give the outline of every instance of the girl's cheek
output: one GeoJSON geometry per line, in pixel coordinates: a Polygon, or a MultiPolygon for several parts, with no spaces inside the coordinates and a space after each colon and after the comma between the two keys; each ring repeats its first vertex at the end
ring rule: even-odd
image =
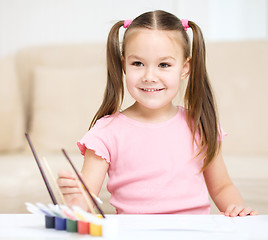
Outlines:
{"type": "Polygon", "coordinates": [[[141,72],[135,71],[136,72],[132,71],[128,71],[130,72],[126,72],[126,81],[128,82],[137,83],[142,77],[142,76],[141,72]]]}

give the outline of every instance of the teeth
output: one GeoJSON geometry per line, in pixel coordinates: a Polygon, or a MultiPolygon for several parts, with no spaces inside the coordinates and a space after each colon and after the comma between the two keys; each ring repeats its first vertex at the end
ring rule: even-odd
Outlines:
{"type": "Polygon", "coordinates": [[[152,92],[161,90],[159,89],[142,89],[145,91],[152,92]]]}

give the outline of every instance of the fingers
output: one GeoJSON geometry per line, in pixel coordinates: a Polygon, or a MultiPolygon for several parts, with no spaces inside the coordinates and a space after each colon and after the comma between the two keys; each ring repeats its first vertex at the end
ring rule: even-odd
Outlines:
{"type": "Polygon", "coordinates": [[[60,188],[61,192],[65,195],[72,194],[77,194],[81,193],[80,189],[79,188],[78,183],[74,176],[71,172],[64,170],[60,170],[58,173],[57,183],[60,188]]]}
{"type": "MultiPolygon", "coordinates": [[[[252,215],[251,213],[252,213],[255,211],[250,208],[244,208],[239,214],[239,216],[243,216],[252,215]]],[[[254,215],[256,215],[255,213],[254,215]]]]}
{"type": "Polygon", "coordinates": [[[57,181],[59,187],[61,188],[68,187],[72,187],[70,188],[74,187],[78,187],[78,184],[76,180],[75,179],[63,178],[58,178],[57,181]]]}
{"type": "Polygon", "coordinates": [[[58,171],[58,178],[68,178],[75,179],[75,178],[72,172],[65,170],[62,169],[58,171]]]}
{"type": "Polygon", "coordinates": [[[61,188],[61,191],[63,195],[74,194],[81,194],[81,190],[78,188],[73,188],[63,187],[65,188],[61,188]]]}
{"type": "Polygon", "coordinates": [[[235,217],[236,216],[243,210],[243,207],[234,205],[233,203],[232,205],[228,206],[225,212],[225,216],[235,217]]]}
{"type": "MultiPolygon", "coordinates": [[[[233,204],[229,206],[228,206],[226,210],[223,214],[226,216],[232,217],[241,216],[241,217],[249,215],[258,215],[258,212],[249,207],[239,206],[233,204]]],[[[220,214],[222,214],[221,212],[220,214]]]]}
{"type": "Polygon", "coordinates": [[[251,211],[249,215],[253,216],[258,215],[259,215],[258,211],[256,210],[252,210],[254,211],[251,211]]]}
{"type": "Polygon", "coordinates": [[[77,180],[76,175],[69,171],[63,170],[59,170],[58,173],[57,183],[59,187],[61,192],[63,195],[67,205],[71,206],[75,205],[80,206],[84,209],[88,209],[88,206],[83,196],[81,189],[80,185],[79,187],[80,182],[77,180]]]}

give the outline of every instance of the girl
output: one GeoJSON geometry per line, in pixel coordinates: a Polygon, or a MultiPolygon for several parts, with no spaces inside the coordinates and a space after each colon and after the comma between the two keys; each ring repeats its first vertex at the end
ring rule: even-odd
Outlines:
{"type": "MultiPolygon", "coordinates": [[[[229,216],[257,215],[256,211],[244,206],[242,198],[230,179],[223,161],[221,150],[221,142],[225,134],[219,127],[216,114],[216,108],[206,70],[205,61],[205,47],[203,38],[200,28],[193,22],[179,19],[172,14],[162,11],[146,12],[132,21],[120,21],[113,26],[109,34],[107,44],[107,65],[108,71],[107,84],[103,102],[90,125],[90,129],[78,143],[81,153],[85,156],[82,171],[83,177],[89,189],[98,196],[107,171],[109,176],[107,187],[111,195],[111,204],[116,208],[117,213],[142,214],[152,213],[208,214],[210,210],[208,192],[222,214],[229,216]],[[184,98],[185,108],[173,105],[172,101],[178,92],[180,84],[189,76],[188,83],[184,98]],[[123,111],[119,112],[124,96],[123,74],[128,91],[135,100],[134,104],[123,111]],[[119,30],[123,25],[126,29],[121,48],[119,41],[119,30]],[[187,28],[191,28],[193,33],[192,56],[189,38],[186,32],[187,28]]],[[[87,206],[71,173],[61,170],[58,174],[58,183],[69,205],[79,205],[87,210],[87,206]]]]}

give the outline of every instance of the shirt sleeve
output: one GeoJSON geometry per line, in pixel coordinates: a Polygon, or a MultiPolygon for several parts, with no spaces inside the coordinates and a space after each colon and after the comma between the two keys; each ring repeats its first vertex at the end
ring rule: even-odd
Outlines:
{"type": "Polygon", "coordinates": [[[79,148],[82,155],[84,156],[87,148],[88,149],[93,150],[97,156],[99,156],[104,159],[108,163],[110,163],[111,159],[110,157],[109,142],[106,135],[102,129],[98,129],[98,128],[99,127],[95,126],[87,132],[82,138],[82,139],[77,142],[78,148],[79,148]]]}

